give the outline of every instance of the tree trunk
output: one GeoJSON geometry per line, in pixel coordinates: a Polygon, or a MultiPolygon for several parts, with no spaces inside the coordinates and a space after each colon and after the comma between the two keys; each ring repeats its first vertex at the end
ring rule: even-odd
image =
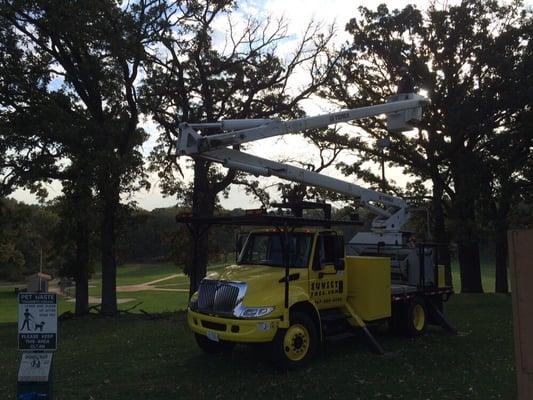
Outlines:
{"type": "MultiPolygon", "coordinates": [[[[201,217],[212,217],[214,214],[216,195],[209,182],[208,175],[209,163],[201,160],[195,160],[193,197],[192,212],[194,216],[201,217]]],[[[208,227],[203,225],[197,225],[193,227],[193,254],[188,267],[190,282],[190,296],[197,291],[200,281],[205,277],[207,268],[209,251],[208,227]]]]}
{"type": "Polygon", "coordinates": [[[446,271],[446,282],[452,282],[451,269],[449,267],[451,264],[451,258],[449,244],[449,238],[446,230],[444,208],[443,200],[444,190],[439,179],[433,179],[433,194],[431,206],[432,211],[431,216],[432,225],[431,226],[432,241],[439,244],[438,251],[438,256],[437,263],[441,265],[447,266],[446,271]]]}
{"type": "Polygon", "coordinates": [[[209,245],[207,227],[202,225],[193,227],[194,234],[193,241],[193,256],[190,262],[189,270],[190,286],[189,297],[198,290],[199,284],[206,274],[207,269],[209,245]]]}
{"type": "Polygon", "coordinates": [[[455,190],[455,195],[452,202],[453,214],[457,228],[456,229],[456,237],[458,253],[458,259],[460,268],[461,288],[461,292],[482,293],[483,291],[481,277],[481,271],[477,231],[476,220],[476,210],[475,208],[479,193],[477,189],[480,183],[475,181],[476,177],[476,168],[474,156],[468,154],[458,153],[452,163],[452,173],[455,190]]]}
{"type": "Polygon", "coordinates": [[[475,210],[471,202],[459,202],[454,206],[455,210],[457,227],[457,239],[458,259],[460,268],[461,286],[461,292],[468,293],[483,293],[481,277],[481,269],[479,251],[479,246],[475,229],[475,210]]]}
{"type": "Polygon", "coordinates": [[[88,313],[89,305],[88,283],[89,275],[89,216],[90,188],[82,181],[83,177],[79,177],[76,186],[74,198],[74,202],[76,221],[76,271],[75,275],[76,289],[75,315],[84,315],[88,313]]]}
{"type": "Polygon", "coordinates": [[[101,253],[102,275],[102,292],[101,314],[111,316],[117,313],[116,278],[115,236],[115,228],[116,214],[119,203],[119,199],[118,184],[114,185],[111,179],[102,190],[102,205],[103,209],[102,213],[101,232],[101,253]]]}
{"type": "Polygon", "coordinates": [[[481,278],[480,260],[479,253],[479,246],[477,240],[468,240],[464,238],[458,241],[458,259],[460,267],[461,287],[461,293],[483,293],[481,278]]]}

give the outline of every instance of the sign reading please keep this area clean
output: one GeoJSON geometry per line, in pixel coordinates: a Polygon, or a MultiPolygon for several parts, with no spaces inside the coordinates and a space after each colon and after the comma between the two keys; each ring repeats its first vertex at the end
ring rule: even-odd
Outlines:
{"type": "Polygon", "coordinates": [[[32,293],[24,292],[19,294],[18,319],[18,346],[20,350],[48,351],[57,349],[57,298],[55,293],[32,293]]]}

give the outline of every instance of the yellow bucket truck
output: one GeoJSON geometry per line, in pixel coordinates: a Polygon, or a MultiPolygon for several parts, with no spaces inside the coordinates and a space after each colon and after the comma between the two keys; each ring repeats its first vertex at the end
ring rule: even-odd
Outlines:
{"type": "Polygon", "coordinates": [[[346,244],[342,235],[329,227],[353,222],[331,220],[328,215],[323,219],[302,218],[302,208],[314,208],[308,204],[288,204],[295,216],[255,215],[236,217],[205,218],[194,216],[177,218],[191,226],[209,226],[215,223],[271,227],[250,231],[239,253],[236,264],[209,275],[201,281],[198,290],[190,299],[187,319],[200,347],[209,353],[230,350],[235,343],[267,343],[273,356],[280,364],[290,367],[305,363],[311,358],[322,341],[349,336],[357,330],[363,332],[373,350],[382,353],[382,349],[367,328],[368,322],[387,321],[393,330],[411,336],[423,335],[428,323],[437,323],[450,332],[455,332],[443,316],[443,304],[453,292],[445,266],[439,264],[438,246],[414,243],[411,236],[404,228],[410,217],[409,205],[403,199],[290,165],[266,159],[240,151],[236,148],[243,143],[283,134],[325,127],[329,125],[382,114],[387,114],[389,130],[400,131],[408,129],[411,122],[419,119],[427,99],[415,94],[401,94],[384,104],[287,121],[265,119],[231,120],[197,124],[181,123],[176,154],[217,162],[226,167],[262,176],[273,176],[337,192],[356,199],[360,205],[376,215],[369,232],[359,232],[346,244]],[[208,130],[209,135],[202,135],[202,130],[208,130]]]}
{"type": "MultiPolygon", "coordinates": [[[[189,217],[178,218],[182,222],[208,224],[219,223],[254,226],[272,224],[275,228],[254,230],[249,233],[234,265],[228,266],[220,272],[213,272],[201,281],[198,291],[191,297],[187,317],[189,327],[194,332],[198,345],[209,354],[229,350],[237,343],[268,343],[269,353],[281,365],[291,367],[307,362],[313,355],[321,342],[354,336],[358,328],[363,332],[371,348],[379,354],[383,351],[367,328],[367,324],[376,321],[387,321],[394,332],[412,336],[422,335],[430,322],[442,325],[447,331],[454,332],[442,314],[443,303],[452,294],[452,287],[446,280],[444,266],[433,263],[426,270],[427,278],[418,274],[416,282],[402,279],[393,272],[392,266],[406,260],[401,254],[404,248],[400,246],[382,246],[379,250],[384,256],[372,255],[353,256],[345,255],[344,237],[335,231],[317,226],[335,224],[342,221],[314,220],[293,217],[265,215],[261,217],[227,217],[208,219],[189,217]]],[[[428,252],[435,258],[437,246],[421,244],[410,250],[427,259],[428,252]]],[[[406,267],[420,271],[421,262],[406,267]]]]}

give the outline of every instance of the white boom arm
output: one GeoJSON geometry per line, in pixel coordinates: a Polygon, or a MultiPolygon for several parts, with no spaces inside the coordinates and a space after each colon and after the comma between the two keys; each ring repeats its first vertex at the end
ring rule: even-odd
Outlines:
{"type": "Polygon", "coordinates": [[[411,129],[408,122],[420,120],[423,106],[428,103],[427,98],[414,94],[402,94],[393,98],[384,104],[287,121],[264,119],[236,120],[224,120],[219,122],[195,124],[181,123],[177,147],[177,156],[186,155],[202,158],[219,163],[228,168],[240,170],[256,175],[275,176],[288,180],[326,189],[359,199],[360,204],[377,215],[372,224],[373,231],[397,233],[409,218],[408,204],[402,199],[395,197],[354,184],[297,167],[269,160],[226,147],[274,136],[311,129],[323,128],[336,123],[383,114],[387,114],[389,129],[399,131],[411,129]],[[203,136],[196,131],[204,129],[215,129],[224,133],[203,136]]]}

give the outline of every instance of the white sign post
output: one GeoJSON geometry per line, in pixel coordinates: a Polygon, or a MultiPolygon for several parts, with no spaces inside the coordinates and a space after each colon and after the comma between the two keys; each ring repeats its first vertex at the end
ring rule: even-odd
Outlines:
{"type": "Polygon", "coordinates": [[[26,396],[34,396],[29,398],[36,398],[49,400],[53,399],[52,390],[52,367],[53,351],[57,350],[57,295],[53,293],[43,293],[21,292],[18,298],[18,349],[24,351],[19,369],[17,387],[17,398],[26,398],[26,396]]]}
{"type": "Polygon", "coordinates": [[[55,293],[35,293],[21,292],[19,296],[18,321],[18,344],[19,350],[42,351],[55,351],[57,348],[57,298],[55,293]]]}

